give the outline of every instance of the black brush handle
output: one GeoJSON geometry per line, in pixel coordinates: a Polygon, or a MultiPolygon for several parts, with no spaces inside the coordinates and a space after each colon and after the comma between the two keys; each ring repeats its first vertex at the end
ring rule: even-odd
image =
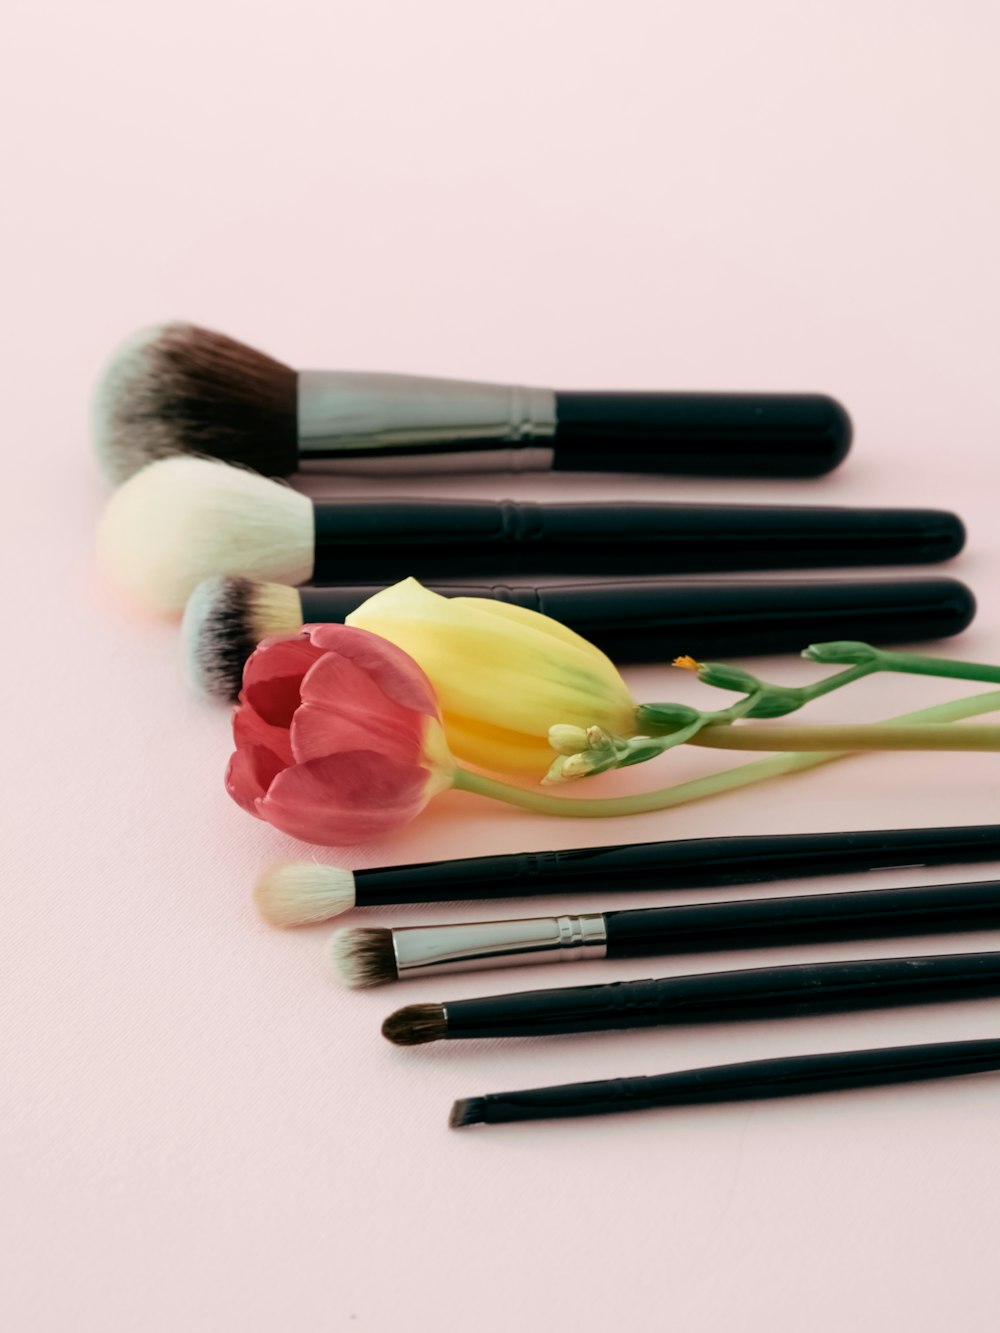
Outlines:
{"type": "Polygon", "coordinates": [[[1000,926],[1000,880],[975,883],[700,904],[605,913],[608,959],[741,949],[809,943],[981,930],[1000,926]]]}
{"type": "MultiPolygon", "coordinates": [[[[812,642],[855,639],[882,644],[919,642],[960,633],[975,615],[975,599],[967,587],[955,579],[758,581],[742,583],[677,581],[661,578],[630,582],[586,583],[554,587],[495,585],[471,587],[435,584],[433,590],[447,596],[470,596],[502,601],[550,615],[597,645],[619,664],[669,661],[684,653],[700,658],[760,655],[800,650],[812,642]]],[[[352,610],[380,590],[379,585],[301,588],[302,617],[305,623],[342,622],[352,610]]]]}
{"type": "Polygon", "coordinates": [[[448,1039],[536,1036],[648,1027],[783,1018],[990,997],[1000,994],[1000,952],[854,961],[778,967],[525,992],[445,1002],[448,1039]]]}
{"type": "Polygon", "coordinates": [[[813,477],[829,472],[845,458],[851,444],[852,426],[845,409],[832,398],[818,394],[559,392],[556,396],[557,429],[554,437],[554,470],[665,473],[716,476],[813,477]]]}
{"type": "Polygon", "coordinates": [[[470,1099],[476,1111],[471,1122],[496,1123],[600,1114],[657,1107],[765,1099],[945,1078],[1000,1069],[1000,1040],[988,1039],[790,1057],[687,1070],[659,1076],[607,1080],[496,1094],[470,1099]]]}
{"type": "Polygon", "coordinates": [[[981,862],[1000,859],[1000,825],[738,836],[487,856],[354,870],[357,906],[375,906],[573,893],[705,888],[888,868],[981,862]]]}
{"type": "Polygon", "coordinates": [[[509,501],[422,500],[316,501],[314,583],[388,583],[410,575],[427,581],[463,577],[501,578],[511,574],[646,575],[752,569],[927,563],[954,557],[965,543],[961,520],[946,511],[923,509],[872,509],[823,507],[678,505],[631,502],[550,505],[509,501]]]}

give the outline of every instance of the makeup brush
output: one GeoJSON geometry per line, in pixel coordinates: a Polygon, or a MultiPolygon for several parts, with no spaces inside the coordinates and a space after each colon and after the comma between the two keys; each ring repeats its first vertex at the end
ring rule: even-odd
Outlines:
{"type": "Polygon", "coordinates": [[[478,1123],[498,1123],[602,1114],[659,1107],[755,1100],[922,1081],[1000,1070],[1000,1039],[987,1039],[799,1056],[724,1065],[654,1076],[613,1079],[473,1097],[454,1102],[449,1121],[452,1129],[478,1123]]]}
{"type": "Polygon", "coordinates": [[[190,324],[172,323],[141,331],[120,349],[99,384],[94,413],[95,444],[104,471],[119,482],[150,461],[178,453],[209,455],[278,477],[316,461],[354,460],[369,470],[445,462],[451,469],[601,471],[714,475],[812,477],[829,471],[847,455],[851,438],[851,422],[839,402],[820,394],[572,392],[398,374],[342,371],[298,371],[234,339],[190,324]]]}
{"type": "Polygon", "coordinates": [[[391,1014],[382,1025],[382,1035],[395,1045],[410,1046],[442,1040],[553,1035],[612,1030],[795,1017],[1000,996],[1000,952],[850,961],[765,968],[515,993],[434,1004],[411,1004],[391,1014]]]}
{"type": "Polygon", "coordinates": [[[685,954],[811,943],[983,930],[1000,926],[1000,880],[977,883],[721,902],[598,913],[388,929],[346,928],[335,933],[332,944],[333,962],[343,981],[351,987],[372,986],[426,975],[532,963],[569,962],[685,954]]]}
{"type": "Polygon", "coordinates": [[[493,579],[525,573],[602,577],[777,568],[923,563],[951,558],[963,547],[964,530],[958,517],[940,510],[687,505],[632,502],[573,504],[427,499],[318,501],[246,470],[203,459],[176,457],[154,462],[130,478],[109,501],[99,540],[105,566],[120,586],[151,607],[179,612],[196,585],[205,578],[232,575],[280,583],[387,584],[409,575],[428,581],[482,577],[493,579]]]}
{"type": "MultiPolygon", "coordinates": [[[[968,626],[976,609],[970,589],[954,579],[936,578],[917,580],[846,581],[834,580],[707,582],[648,579],[632,582],[579,583],[556,588],[530,585],[473,587],[436,585],[433,590],[447,596],[491,598],[550,615],[594,643],[619,665],[668,661],[682,652],[703,660],[794,651],[809,642],[856,639],[877,643],[909,643],[956,634],[968,626]]],[[[338,623],[380,589],[376,585],[298,588],[228,577],[203,581],[187,600],[182,631],[189,677],[198,691],[229,702],[239,695],[245,661],[262,638],[298,633],[304,623],[338,623]]]]}
{"type": "Polygon", "coordinates": [[[309,861],[281,863],[264,872],[254,888],[259,913],[274,926],[288,927],[327,920],[353,908],[578,893],[709,888],[892,868],[987,862],[1000,859],[1000,825],[729,836],[496,855],[353,870],[309,861]]]}

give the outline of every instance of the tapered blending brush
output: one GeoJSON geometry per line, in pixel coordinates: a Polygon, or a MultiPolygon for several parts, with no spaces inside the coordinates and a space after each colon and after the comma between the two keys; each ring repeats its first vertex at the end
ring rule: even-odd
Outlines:
{"type": "Polygon", "coordinates": [[[572,504],[427,499],[314,501],[284,485],[216,461],[177,457],[152,463],[125,482],[106,508],[99,538],[103,563],[121,588],[152,608],[178,612],[202,579],[231,575],[286,584],[386,584],[411,575],[426,581],[482,577],[494,580],[520,574],[614,577],[737,570],[934,562],[955,556],[964,543],[964,528],[956,516],[941,510],[682,505],[635,502],[572,504]]]}
{"type": "MultiPolygon", "coordinates": [[[[809,642],[856,639],[879,644],[916,642],[958,633],[970,623],[976,607],[968,587],[950,578],[916,580],[845,581],[835,580],[704,582],[649,579],[631,582],[581,583],[559,587],[489,585],[485,587],[435,586],[434,591],[449,596],[491,598],[537,611],[558,620],[598,646],[618,665],[667,661],[685,652],[699,659],[768,654],[797,650],[809,642]]],[[[262,638],[298,633],[304,623],[338,623],[379,590],[377,585],[299,588],[230,577],[203,581],[194,591],[185,608],[183,634],[189,677],[199,692],[230,702],[239,695],[245,661],[262,638]]]]}
{"type": "Polygon", "coordinates": [[[411,1046],[442,1040],[535,1036],[795,1017],[1000,996],[1000,952],[985,953],[850,961],[765,968],[525,992],[403,1007],[384,1020],[381,1034],[396,1045],[411,1046]]]}
{"type": "Polygon", "coordinates": [[[821,394],[557,392],[547,389],[396,374],[342,371],[298,371],[228,336],[185,323],[170,323],[139,332],[120,350],[106,371],[94,402],[95,445],[105,472],[118,483],[150,461],[176,454],[200,454],[242,464],[266,475],[286,476],[311,463],[354,460],[380,470],[418,461],[433,467],[435,456],[452,465],[503,470],[539,469],[748,476],[812,477],[829,471],[845,457],[851,442],[851,423],[841,404],[821,394]]]}
{"type": "Polygon", "coordinates": [[[287,927],[327,920],[354,908],[576,893],[710,888],[893,868],[1000,861],[1000,825],[980,826],[874,830],[702,838],[475,857],[354,870],[310,861],[278,864],[263,873],[255,888],[255,901],[262,916],[273,925],[287,927]]]}
{"type": "Polygon", "coordinates": [[[343,981],[351,987],[366,987],[432,974],[535,963],[568,962],[672,955],[800,944],[990,929],[1000,926],[1000,880],[978,883],[725,902],[584,914],[390,929],[350,928],[335,932],[332,947],[333,962],[343,981]]]}
{"type": "Polygon", "coordinates": [[[478,1123],[499,1123],[604,1114],[660,1107],[757,1100],[931,1080],[1000,1070],[1000,1039],[987,1039],[799,1056],[746,1062],[653,1076],[614,1079],[474,1097],[454,1102],[449,1122],[452,1129],[478,1123]]]}

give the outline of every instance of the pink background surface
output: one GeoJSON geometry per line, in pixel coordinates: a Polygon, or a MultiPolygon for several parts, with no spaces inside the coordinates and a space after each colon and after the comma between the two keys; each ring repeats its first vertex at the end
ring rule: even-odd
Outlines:
{"type": "MultiPolygon", "coordinates": [[[[979,594],[980,618],[953,651],[1000,659],[997,343],[997,7],[988,3],[619,3],[292,0],[268,3],[12,0],[2,54],[7,480],[0,493],[8,569],[2,930],[0,934],[0,1321],[7,1330],[330,1330],[674,1327],[687,1329],[994,1328],[1000,1183],[997,1078],[816,1099],[453,1134],[444,1125],[456,1095],[821,1049],[997,1034],[998,1001],[778,1024],[395,1050],[377,1032],[396,1004],[519,988],[812,958],[992,947],[993,936],[486,974],[351,995],[329,973],[325,929],[282,935],[256,921],[248,893],[261,867],[302,849],[244,815],[223,794],[228,718],[191,697],[179,674],[176,627],[126,615],[93,569],[93,533],[106,493],[88,448],[87,396],[111,345],[138,325],[177,316],[219,327],[297,364],[389,368],[587,387],[821,388],[843,398],[857,422],[856,451],[840,473],[818,484],[503,478],[424,483],[425,492],[535,495],[948,504],[968,520],[969,550],[950,568],[979,594]]],[[[453,796],[393,841],[357,852],[355,864],[676,835],[993,821],[1000,809],[994,757],[866,759],[671,815],[582,827],[540,822],[453,796]]],[[[873,718],[956,692],[945,683],[886,679],[856,689],[857,713],[873,718]]],[[[989,868],[881,873],[840,883],[870,886],[990,876],[989,868]]],[[[641,697],[690,697],[692,683],[652,668],[628,674],[641,697]]],[[[799,682],[815,671],[791,658],[760,669],[799,682]]],[[[386,922],[461,916],[431,908],[380,916],[386,922]]],[[[671,761],[687,774],[708,761],[682,755],[671,761]]],[[[812,716],[844,716],[832,700],[812,716]]]]}

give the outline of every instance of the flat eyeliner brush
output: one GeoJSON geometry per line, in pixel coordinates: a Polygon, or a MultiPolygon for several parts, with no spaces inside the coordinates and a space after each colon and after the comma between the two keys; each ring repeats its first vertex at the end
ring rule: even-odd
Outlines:
{"type": "Polygon", "coordinates": [[[391,1014],[382,1025],[382,1035],[395,1044],[407,1046],[442,1040],[535,1036],[797,1017],[1000,996],[1000,952],[990,952],[796,965],[523,992],[430,1004],[409,1005],[391,1014]]]}
{"type": "Polygon", "coordinates": [[[565,392],[519,386],[373,372],[299,371],[229,337],[189,324],[173,323],[142,331],[119,351],[103,377],[95,404],[95,444],[105,471],[118,482],[149,461],[177,453],[209,455],[279,477],[314,463],[354,462],[371,471],[447,462],[450,469],[601,471],[703,475],[813,477],[831,470],[847,455],[852,425],[841,404],[822,394],[565,392]]]}
{"type": "Polygon", "coordinates": [[[264,872],[256,886],[255,897],[260,914],[274,925],[293,926],[329,919],[353,908],[580,893],[707,888],[893,868],[1000,861],[1000,824],[922,829],[898,829],[702,838],[475,857],[353,870],[311,861],[282,863],[264,872]]]}
{"type": "Polygon", "coordinates": [[[519,964],[662,956],[800,944],[981,930],[1000,927],[1000,880],[975,883],[723,902],[587,914],[388,929],[352,928],[335,932],[332,958],[343,980],[350,986],[363,987],[424,975],[519,964]]]}
{"type": "MultiPolygon", "coordinates": [[[[438,584],[431,590],[450,597],[475,597],[503,601],[548,615],[595,643],[618,665],[668,661],[683,653],[705,660],[800,650],[805,643],[849,638],[882,644],[924,641],[961,632],[975,613],[975,600],[967,587],[955,579],[746,581],[740,583],[680,581],[665,578],[622,582],[581,583],[552,587],[527,584],[477,587],[438,584]]],[[[229,702],[239,695],[245,661],[262,638],[299,632],[304,623],[339,623],[381,588],[377,585],[297,588],[233,577],[206,580],[194,590],[185,609],[183,631],[189,676],[198,691],[229,702]]]]}
{"type": "Polygon", "coordinates": [[[923,1081],[1000,1070],[1000,1040],[988,1039],[800,1056],[716,1066],[656,1076],[613,1079],[494,1094],[455,1101],[448,1124],[452,1127],[604,1114],[658,1107],[745,1101],[923,1081]]]}
{"type": "Polygon", "coordinates": [[[953,558],[965,543],[964,525],[953,513],[935,509],[670,504],[642,502],[544,503],[486,500],[391,499],[317,500],[250,472],[206,459],[173,456],[150,464],[125,482],[111,498],[101,523],[100,544],[103,563],[118,584],[150,607],[179,611],[197,584],[206,578],[234,575],[286,584],[391,583],[409,575],[429,582],[471,577],[498,580],[522,574],[609,578],[718,571],[927,563],[953,558]]]}

